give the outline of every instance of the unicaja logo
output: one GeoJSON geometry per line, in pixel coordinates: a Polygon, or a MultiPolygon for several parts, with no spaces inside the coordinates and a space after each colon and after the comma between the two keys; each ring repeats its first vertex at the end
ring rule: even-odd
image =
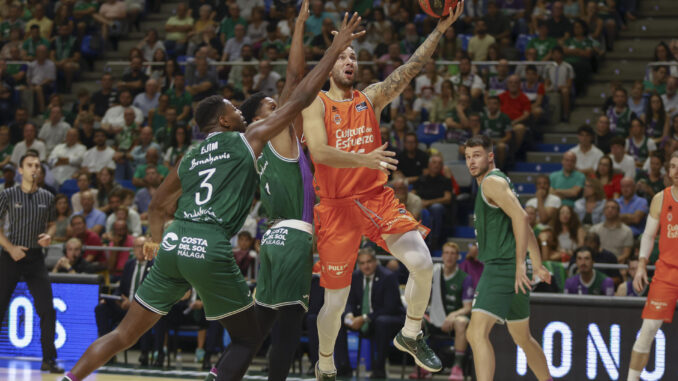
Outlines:
{"type": "Polygon", "coordinates": [[[179,239],[178,237],[175,233],[171,232],[170,232],[165,235],[165,236],[161,244],[162,248],[166,251],[170,251],[177,247],[176,243],[179,239]]]}

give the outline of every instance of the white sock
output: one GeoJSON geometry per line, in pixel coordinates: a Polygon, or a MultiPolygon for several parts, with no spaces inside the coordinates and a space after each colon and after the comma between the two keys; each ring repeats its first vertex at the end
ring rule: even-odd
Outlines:
{"type": "Polygon", "coordinates": [[[385,237],[385,241],[391,254],[403,263],[409,271],[409,277],[406,285],[405,294],[405,299],[407,303],[407,318],[402,332],[406,337],[415,338],[421,329],[421,320],[429,303],[432,283],[432,263],[430,253],[420,233],[416,231],[411,231],[400,235],[389,235],[385,237]]]}
{"type": "Polygon", "coordinates": [[[317,324],[319,339],[319,368],[322,372],[329,373],[337,372],[334,364],[333,353],[337,336],[341,326],[341,315],[345,308],[351,286],[337,290],[325,289],[324,298],[324,303],[318,315],[317,324]]]}
{"type": "Polygon", "coordinates": [[[401,332],[402,332],[403,336],[414,339],[418,336],[421,331],[421,320],[415,320],[407,317],[404,325],[401,332]]]}
{"type": "Polygon", "coordinates": [[[627,381],[638,381],[640,380],[640,376],[642,372],[643,371],[640,371],[632,369],[629,368],[629,371],[627,381]]]}

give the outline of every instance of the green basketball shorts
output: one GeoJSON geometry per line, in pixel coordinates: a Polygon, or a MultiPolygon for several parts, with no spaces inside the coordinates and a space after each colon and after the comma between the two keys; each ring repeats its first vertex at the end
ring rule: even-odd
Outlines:
{"type": "Polygon", "coordinates": [[[515,264],[501,264],[487,263],[484,267],[482,274],[477,287],[473,303],[472,311],[479,311],[495,317],[500,323],[523,320],[529,318],[530,305],[529,304],[529,294],[519,293],[515,294],[515,274],[516,268],[515,264]]]}
{"type": "Polygon", "coordinates": [[[252,306],[253,302],[249,288],[233,257],[229,234],[217,225],[174,220],[166,230],[154,264],[149,274],[138,289],[135,298],[145,308],[162,315],[166,315],[174,304],[181,299],[190,288],[194,286],[204,305],[206,320],[218,320],[240,312],[252,306]]]}
{"type": "Polygon", "coordinates": [[[298,304],[308,310],[313,261],[312,256],[312,227],[309,223],[298,220],[284,220],[271,227],[262,237],[260,253],[260,268],[258,274],[255,295],[256,303],[262,306],[276,309],[283,306],[298,304]]]}

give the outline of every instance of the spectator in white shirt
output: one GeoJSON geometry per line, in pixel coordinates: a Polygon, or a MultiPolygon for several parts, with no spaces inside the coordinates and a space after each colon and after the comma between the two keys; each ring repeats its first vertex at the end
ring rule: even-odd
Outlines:
{"type": "Polygon", "coordinates": [[[148,62],[153,61],[153,56],[154,52],[158,49],[165,50],[163,42],[158,39],[158,33],[156,29],[152,28],[147,31],[147,32],[145,37],[137,44],[137,48],[141,49],[142,53],[143,59],[148,62]]]}
{"type": "Polygon", "coordinates": [[[483,95],[486,86],[480,77],[472,72],[471,60],[466,56],[459,59],[459,73],[451,78],[451,80],[455,87],[455,91],[459,92],[459,87],[463,85],[469,88],[471,92],[471,97],[475,99],[480,99],[483,95]]]}
{"type": "Polygon", "coordinates": [[[45,142],[47,152],[51,152],[55,146],[63,142],[66,136],[66,134],[71,127],[68,123],[63,120],[62,109],[58,106],[53,106],[50,111],[50,117],[42,126],[39,133],[38,138],[45,142]]]}
{"type": "Polygon", "coordinates": [[[86,151],[84,155],[82,170],[83,173],[99,173],[99,171],[105,167],[115,170],[116,167],[113,158],[115,151],[112,147],[106,145],[107,140],[105,131],[98,129],[94,131],[93,141],[94,139],[95,146],[86,151]]]}
{"type": "Polygon", "coordinates": [[[670,77],[667,81],[666,88],[666,93],[661,96],[667,116],[672,117],[678,114],[678,91],[677,93],[678,85],[678,78],[674,77],[670,77]]]}
{"type": "Polygon", "coordinates": [[[578,136],[579,144],[571,149],[570,152],[573,152],[577,156],[576,169],[588,176],[590,176],[596,172],[598,162],[604,154],[600,149],[593,145],[594,132],[592,128],[586,124],[578,128],[578,136]]]}
{"type": "Polygon", "coordinates": [[[556,62],[557,66],[549,66],[546,72],[546,91],[552,93],[551,97],[559,95],[561,100],[553,103],[557,105],[560,104],[562,108],[561,113],[562,119],[568,119],[571,108],[571,92],[575,75],[572,65],[564,61],[564,53],[562,47],[556,46],[552,51],[552,59],[556,62]]]}
{"type": "Polygon", "coordinates": [[[36,59],[30,63],[29,62],[27,73],[27,81],[32,90],[34,96],[37,100],[39,113],[43,113],[45,109],[46,101],[47,96],[52,92],[52,87],[56,79],[56,66],[54,62],[48,59],[48,48],[44,45],[39,45],[36,49],[36,59]]]}
{"type": "Polygon", "coordinates": [[[147,117],[150,110],[157,108],[159,100],[160,94],[158,87],[158,82],[152,78],[146,81],[145,87],[145,91],[137,95],[134,100],[133,106],[141,110],[144,117],[147,117]]]}
{"type": "Polygon", "coordinates": [[[535,197],[529,199],[525,205],[527,207],[534,207],[537,213],[537,222],[546,225],[548,225],[551,221],[560,207],[562,203],[561,199],[557,196],[549,193],[550,191],[550,179],[548,175],[544,174],[539,174],[536,179],[536,190],[535,197]]]}
{"type": "Polygon", "coordinates": [[[613,169],[620,171],[624,174],[624,177],[635,178],[636,170],[636,166],[634,158],[625,152],[625,141],[623,137],[614,137],[611,142],[611,154],[609,155],[612,160],[613,165],[613,169]]]}
{"type": "Polygon", "coordinates": [[[52,169],[52,174],[59,185],[71,178],[80,168],[86,151],[86,147],[78,142],[79,133],[77,129],[72,128],[67,131],[65,139],[65,143],[58,144],[52,151],[49,157],[48,162],[52,169]]]}
{"type": "Polygon", "coordinates": [[[281,76],[276,72],[272,70],[271,62],[267,61],[261,61],[259,64],[259,73],[254,76],[254,89],[263,93],[270,97],[272,97],[276,94],[277,90],[277,83],[281,76]]]}
{"type": "Polygon", "coordinates": [[[23,131],[24,140],[19,142],[14,148],[10,161],[16,166],[18,166],[21,157],[30,149],[37,151],[40,159],[43,162],[46,158],[46,149],[45,144],[41,141],[36,139],[37,135],[37,130],[34,124],[30,123],[25,123],[23,131]]]}
{"type": "Polygon", "coordinates": [[[223,50],[222,61],[239,61],[241,57],[241,53],[243,45],[251,45],[250,39],[245,35],[246,33],[245,26],[240,24],[236,24],[234,28],[234,37],[227,40],[223,50]]]}
{"type": "Polygon", "coordinates": [[[71,196],[71,205],[73,210],[73,214],[75,214],[83,211],[83,207],[81,203],[82,194],[86,192],[90,192],[94,200],[94,208],[98,208],[98,189],[91,187],[91,183],[90,178],[88,174],[79,174],[77,180],[77,185],[80,190],[71,196]]]}
{"type": "Polygon", "coordinates": [[[135,122],[137,125],[141,125],[144,119],[144,115],[140,109],[132,105],[132,93],[128,90],[124,90],[120,92],[119,97],[120,104],[112,107],[107,110],[101,121],[101,128],[110,133],[118,133],[125,125],[125,121],[124,114],[126,109],[131,107],[134,111],[135,115],[135,122]]]}

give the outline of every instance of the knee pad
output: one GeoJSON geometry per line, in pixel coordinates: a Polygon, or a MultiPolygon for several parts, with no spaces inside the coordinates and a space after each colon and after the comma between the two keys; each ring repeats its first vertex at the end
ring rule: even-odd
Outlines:
{"type": "Polygon", "coordinates": [[[350,290],[350,286],[342,289],[335,290],[329,289],[325,289],[324,298],[324,303],[322,308],[328,313],[333,314],[340,314],[344,311],[350,290]]]}
{"type": "Polygon", "coordinates": [[[633,347],[633,351],[640,353],[649,353],[651,349],[652,343],[658,330],[663,322],[662,320],[644,319],[638,337],[635,342],[633,347]]]}

